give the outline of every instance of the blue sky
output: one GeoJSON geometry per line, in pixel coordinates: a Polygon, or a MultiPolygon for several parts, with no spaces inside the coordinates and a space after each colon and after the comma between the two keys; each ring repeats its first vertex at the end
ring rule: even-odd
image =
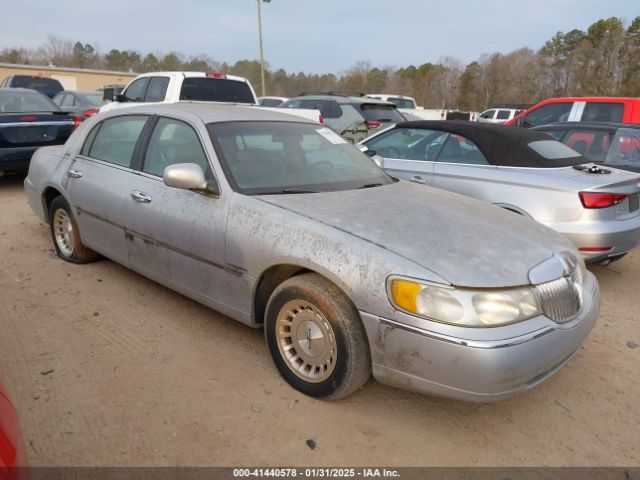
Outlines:
{"type": "MultiPolygon", "coordinates": [[[[507,52],[526,46],[537,49],[556,32],[577,28],[585,30],[593,21],[614,16],[622,18],[628,23],[640,14],[640,0],[380,0],[357,1],[343,0],[273,0],[268,4],[262,4],[265,58],[272,69],[283,68],[289,72],[326,72],[341,73],[359,61],[368,61],[375,66],[404,66],[433,62],[444,56],[453,56],[465,63],[477,59],[482,53],[507,52]]],[[[40,0],[22,0],[11,3],[11,13],[5,16],[0,34],[0,49],[12,46],[35,47],[45,42],[49,34],[98,46],[103,52],[113,48],[163,53],[177,51],[188,56],[203,53],[218,61],[235,62],[239,59],[259,59],[256,0],[67,0],[53,4],[40,0]]]]}

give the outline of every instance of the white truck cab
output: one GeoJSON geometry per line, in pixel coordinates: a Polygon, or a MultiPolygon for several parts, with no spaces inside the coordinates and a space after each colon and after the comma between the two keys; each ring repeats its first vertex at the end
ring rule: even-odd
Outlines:
{"type": "MultiPolygon", "coordinates": [[[[247,78],[222,73],[175,71],[173,72],[150,72],[139,75],[130,82],[120,94],[114,95],[104,100],[113,100],[101,107],[100,112],[140,105],[151,102],[156,103],[173,103],[181,101],[202,101],[231,103],[243,105],[259,105],[254,90],[247,78]]],[[[278,111],[298,116],[322,123],[319,110],[299,109],[295,111],[285,111],[278,109],[278,111]]]]}

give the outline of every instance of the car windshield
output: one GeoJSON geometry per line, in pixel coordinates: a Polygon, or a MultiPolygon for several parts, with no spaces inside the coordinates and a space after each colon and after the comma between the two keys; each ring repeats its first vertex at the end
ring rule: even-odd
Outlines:
{"type": "Polygon", "coordinates": [[[6,92],[0,92],[0,112],[7,113],[38,112],[43,112],[60,111],[59,107],[45,96],[34,92],[24,92],[18,93],[6,92]]]}
{"type": "Polygon", "coordinates": [[[416,107],[415,103],[413,100],[405,98],[393,97],[388,97],[387,101],[394,104],[399,108],[411,109],[415,109],[416,107]]]}
{"type": "Polygon", "coordinates": [[[636,167],[640,167],[640,129],[621,128],[617,132],[607,153],[604,164],[629,166],[636,167]]]}
{"type": "Polygon", "coordinates": [[[361,112],[367,121],[386,122],[398,123],[404,121],[404,119],[395,106],[382,104],[362,104],[360,107],[361,112]]]}
{"type": "Polygon", "coordinates": [[[384,185],[395,181],[356,148],[329,128],[313,124],[267,121],[260,122],[248,121],[208,124],[208,130],[229,181],[237,192],[251,195],[287,193],[304,193],[346,190],[384,185]]]}
{"type": "Polygon", "coordinates": [[[225,102],[255,104],[255,98],[248,84],[242,81],[209,77],[190,77],[184,79],[181,89],[180,96],[180,100],[225,102]]]}

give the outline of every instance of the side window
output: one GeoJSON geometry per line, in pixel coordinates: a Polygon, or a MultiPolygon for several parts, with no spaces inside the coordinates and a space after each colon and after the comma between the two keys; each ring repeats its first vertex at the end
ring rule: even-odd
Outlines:
{"type": "Polygon", "coordinates": [[[169,77],[152,77],[149,82],[148,86],[146,90],[144,101],[147,102],[160,102],[165,100],[167,88],[169,83],[169,77]]]}
{"type": "Polygon", "coordinates": [[[471,140],[459,135],[451,134],[447,139],[441,151],[436,160],[437,162],[448,163],[470,164],[481,165],[488,165],[488,162],[478,147],[471,140]]]}
{"type": "Polygon", "coordinates": [[[609,149],[610,143],[610,138],[614,135],[606,132],[583,131],[577,130],[569,133],[564,143],[571,148],[595,162],[603,162],[609,149]]]}
{"type": "Polygon", "coordinates": [[[508,110],[499,110],[497,115],[496,118],[496,119],[503,120],[508,120],[510,117],[510,111],[508,110]]]}
{"type": "Polygon", "coordinates": [[[117,165],[129,167],[135,147],[139,136],[147,120],[147,116],[137,115],[130,116],[124,116],[108,119],[102,122],[88,150],[87,156],[117,165]]]}
{"type": "Polygon", "coordinates": [[[127,101],[144,102],[144,95],[149,78],[142,78],[135,81],[125,90],[124,95],[127,101]]]}
{"type": "Polygon", "coordinates": [[[624,103],[611,103],[587,102],[585,106],[581,120],[584,121],[609,122],[620,123],[622,121],[624,110],[624,103]]]}
{"type": "Polygon", "coordinates": [[[622,165],[626,165],[637,168],[640,167],[640,131],[628,128],[620,128],[610,143],[610,147],[604,164],[622,165]]]}
{"type": "Polygon", "coordinates": [[[379,155],[386,158],[425,161],[423,160],[431,161],[436,157],[446,140],[448,133],[434,130],[402,128],[397,128],[383,134],[367,142],[367,147],[373,150],[379,155]]]}
{"type": "MultiPolygon", "coordinates": [[[[62,92],[58,94],[51,100],[55,103],[59,106],[60,106],[62,101],[63,101],[64,97],[66,94],[63,92],[62,92]]],[[[2,86],[1,84],[0,86],[2,86]]]]}
{"type": "Polygon", "coordinates": [[[192,127],[180,121],[166,118],[161,118],[156,125],[150,139],[145,156],[143,166],[143,172],[162,177],[166,167],[180,163],[194,163],[199,165],[207,177],[211,177],[211,171],[207,158],[196,133],[192,127]]]}
{"type": "Polygon", "coordinates": [[[558,122],[566,121],[568,118],[573,105],[573,102],[563,102],[561,103],[556,103],[544,105],[530,112],[524,119],[523,127],[530,127],[558,122]]]}
{"type": "Polygon", "coordinates": [[[489,119],[493,119],[495,112],[495,110],[490,110],[480,114],[481,118],[489,119]]]}
{"type": "Polygon", "coordinates": [[[300,105],[301,108],[311,109],[315,109],[319,110],[324,118],[338,118],[342,116],[342,111],[340,107],[336,101],[332,100],[322,100],[310,99],[308,100],[303,100],[300,105]]]}
{"type": "Polygon", "coordinates": [[[73,107],[75,104],[75,97],[72,95],[67,93],[61,103],[60,106],[65,107],[73,107]]]}

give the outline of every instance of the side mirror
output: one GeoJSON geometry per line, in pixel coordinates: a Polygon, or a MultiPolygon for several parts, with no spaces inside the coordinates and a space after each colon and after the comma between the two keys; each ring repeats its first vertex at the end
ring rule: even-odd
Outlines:
{"type": "Polygon", "coordinates": [[[166,167],[163,174],[163,181],[165,185],[169,187],[198,192],[218,197],[220,193],[218,184],[212,180],[206,180],[203,170],[199,165],[192,163],[180,163],[166,167]]]}
{"type": "Polygon", "coordinates": [[[359,144],[355,146],[363,153],[369,157],[374,157],[372,156],[376,155],[376,151],[368,148],[366,145],[359,144]]]}
{"type": "Polygon", "coordinates": [[[124,94],[120,93],[118,93],[113,95],[113,101],[118,102],[126,102],[127,100],[127,99],[124,94]]]}

